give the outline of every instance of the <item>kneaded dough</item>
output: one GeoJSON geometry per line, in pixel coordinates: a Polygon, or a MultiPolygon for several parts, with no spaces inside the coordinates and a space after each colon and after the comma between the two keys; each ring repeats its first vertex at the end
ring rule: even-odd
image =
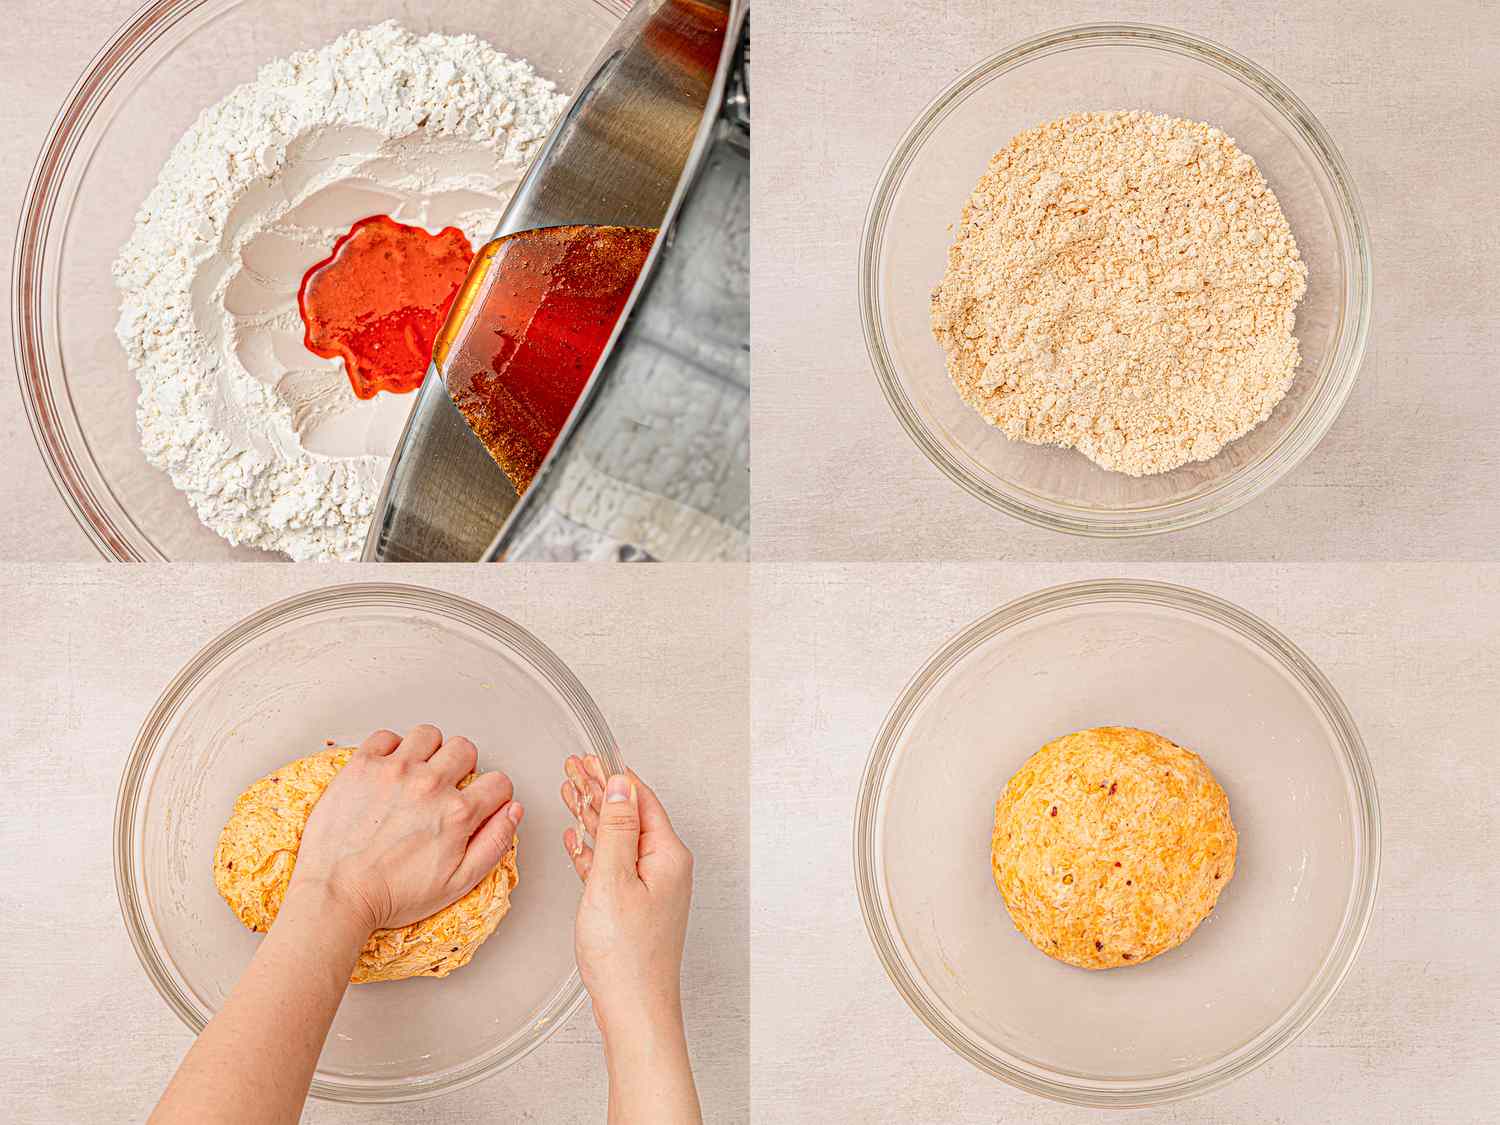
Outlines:
{"type": "MultiPolygon", "coordinates": [[[[267,932],[279,911],[292,874],[302,833],[313,807],[335,775],[352,758],[355,747],[335,747],[292,762],[254,783],[237,799],[214,854],[214,877],[218,890],[245,926],[256,932],[267,932]]],[[[376,930],[362,949],[350,980],[354,983],[397,980],[415,976],[442,977],[468,963],[509,910],[511,894],[519,880],[514,843],[500,864],[459,900],[426,918],[400,928],[376,930]]],[[[472,773],[459,784],[464,787],[476,776],[472,773]]]]}
{"type": "Polygon", "coordinates": [[[1224,792],[1200,757],[1154,733],[1133,728],[1103,727],[1073,733],[1046,744],[1021,767],[997,801],[991,853],[993,877],[1016,927],[1038,948],[1051,957],[1082,968],[1101,969],[1140,964],[1183,943],[1209,913],[1234,873],[1238,840],[1224,792]]]}

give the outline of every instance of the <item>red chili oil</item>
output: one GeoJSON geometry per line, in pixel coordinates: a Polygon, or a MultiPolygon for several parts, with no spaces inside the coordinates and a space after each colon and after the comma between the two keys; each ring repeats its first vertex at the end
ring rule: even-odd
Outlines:
{"type": "Polygon", "coordinates": [[[438,337],[433,357],[455,404],[520,494],[529,487],[600,358],[648,256],[656,233],[653,229],[604,226],[565,226],[520,232],[494,240],[481,249],[452,315],[438,337]]]}
{"type": "Polygon", "coordinates": [[[460,229],[451,226],[434,235],[420,227],[408,226],[381,214],[359,220],[335,244],[330,255],[307,271],[298,290],[298,305],[305,328],[304,342],[309,351],[326,358],[342,358],[355,396],[367,400],[383,390],[398,394],[416,390],[425,376],[437,334],[467,274],[475,253],[460,229]]]}

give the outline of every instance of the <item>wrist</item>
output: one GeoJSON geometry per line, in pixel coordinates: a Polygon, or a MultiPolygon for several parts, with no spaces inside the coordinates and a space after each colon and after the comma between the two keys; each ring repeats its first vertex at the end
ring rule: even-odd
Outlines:
{"type": "Polygon", "coordinates": [[[667,1043],[684,1037],[684,1029],[680,993],[676,988],[654,992],[644,996],[638,992],[628,997],[596,999],[594,1003],[595,1017],[606,1045],[639,1042],[667,1043]]]}
{"type": "Polygon", "coordinates": [[[314,924],[325,941],[331,941],[335,948],[349,948],[355,951],[361,948],[375,928],[363,904],[352,901],[326,880],[309,878],[291,882],[276,921],[280,925],[285,919],[295,924],[305,920],[314,924]]]}
{"type": "Polygon", "coordinates": [[[609,1084],[609,1121],[614,1122],[654,1121],[667,1125],[702,1125],[702,1118],[695,1091],[680,1004],[662,1002],[654,1005],[637,1007],[600,1020],[609,1084]]]}

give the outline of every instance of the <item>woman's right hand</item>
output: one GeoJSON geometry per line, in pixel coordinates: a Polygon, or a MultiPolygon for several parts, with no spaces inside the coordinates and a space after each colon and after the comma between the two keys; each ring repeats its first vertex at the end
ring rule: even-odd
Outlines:
{"type": "Polygon", "coordinates": [[[458,786],[476,769],[477,749],[467,738],[446,739],[438,728],[423,723],[403,737],[384,729],[369,735],[313,807],[302,837],[287,898],[315,894],[327,910],[339,905],[364,928],[366,937],[374,929],[401,926],[427,917],[463,896],[500,863],[511,847],[524,812],[503,772],[480,773],[464,789],[458,786]]]}

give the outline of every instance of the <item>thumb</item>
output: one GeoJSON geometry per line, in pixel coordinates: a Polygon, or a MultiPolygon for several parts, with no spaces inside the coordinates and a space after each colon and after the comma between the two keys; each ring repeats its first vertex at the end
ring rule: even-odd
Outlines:
{"type": "Polygon", "coordinates": [[[500,864],[514,843],[517,829],[524,814],[524,809],[519,802],[511,800],[491,814],[478,828],[468,842],[465,852],[453,877],[453,882],[462,887],[460,895],[467,893],[500,864]]]}
{"type": "Polygon", "coordinates": [[[608,778],[595,839],[593,871],[635,878],[639,851],[640,823],[638,795],[631,778],[623,773],[608,778]]]}

